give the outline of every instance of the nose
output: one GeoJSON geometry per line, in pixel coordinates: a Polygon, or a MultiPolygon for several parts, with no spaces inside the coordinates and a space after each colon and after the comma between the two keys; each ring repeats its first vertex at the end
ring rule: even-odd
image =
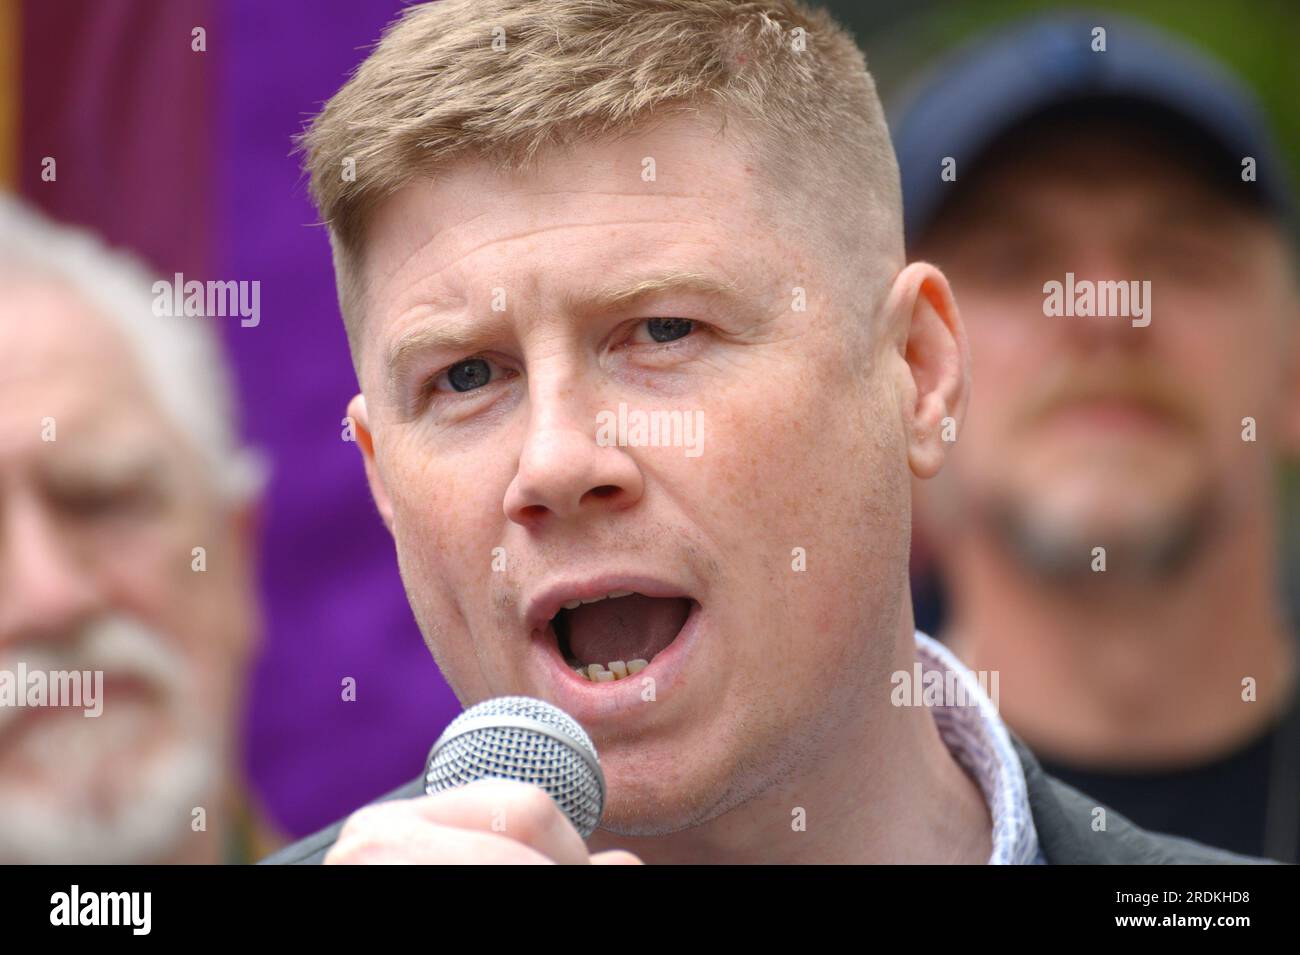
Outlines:
{"type": "Polygon", "coordinates": [[[1051,320],[1058,323],[1063,338],[1071,348],[1084,353],[1099,352],[1128,353],[1140,352],[1151,345],[1151,326],[1133,326],[1137,303],[1132,294],[1143,295],[1142,278],[1125,255],[1096,249],[1091,256],[1080,255],[1074,279],[1076,291],[1085,280],[1091,283],[1094,294],[1093,314],[1060,316],[1051,320]],[[1117,283],[1117,292],[1114,303],[1122,314],[1100,314],[1111,305],[1109,292],[1103,283],[1117,283]]]}
{"type": "Polygon", "coordinates": [[[77,559],[70,541],[60,533],[45,507],[31,496],[18,494],[0,498],[0,647],[12,643],[65,638],[91,619],[101,608],[101,595],[92,569],[77,559]]]}
{"type": "Polygon", "coordinates": [[[513,522],[533,529],[550,519],[569,520],[585,513],[622,510],[633,505],[643,495],[644,483],[640,468],[623,447],[598,443],[596,410],[575,387],[555,387],[530,393],[531,417],[516,472],[504,499],[505,514],[513,522]]]}

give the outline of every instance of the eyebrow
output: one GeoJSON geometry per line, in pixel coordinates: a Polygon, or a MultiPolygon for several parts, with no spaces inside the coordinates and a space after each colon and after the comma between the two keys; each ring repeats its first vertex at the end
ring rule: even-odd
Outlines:
{"type": "MultiPolygon", "coordinates": [[[[570,312],[608,311],[629,306],[638,300],[654,295],[685,293],[736,300],[744,295],[738,283],[705,272],[685,270],[673,270],[610,283],[595,289],[564,293],[563,307],[570,312]]],[[[427,351],[443,349],[460,352],[474,351],[483,344],[484,330],[476,323],[447,322],[439,325],[422,325],[399,338],[389,351],[387,363],[389,384],[394,385],[418,355],[427,351]]]]}
{"type": "Polygon", "coordinates": [[[626,306],[636,300],[655,294],[678,293],[689,293],[725,297],[737,297],[741,295],[741,289],[735,282],[719,278],[709,273],[694,271],[669,271],[634,280],[630,284],[616,283],[604,286],[582,297],[585,301],[575,301],[576,296],[566,296],[566,304],[593,309],[612,309],[626,306]]]}
{"type": "Polygon", "coordinates": [[[162,489],[171,483],[172,469],[165,457],[155,449],[141,448],[118,448],[110,446],[96,448],[92,455],[79,451],[51,457],[45,468],[45,478],[55,488],[64,490],[83,486],[88,483],[126,486],[146,482],[155,484],[162,489]]]}
{"type": "Polygon", "coordinates": [[[1165,225],[1204,227],[1211,226],[1217,235],[1238,224],[1242,219],[1236,214],[1241,208],[1238,204],[1216,197],[1200,197],[1191,201],[1168,201],[1159,206],[1151,218],[1165,225]]]}

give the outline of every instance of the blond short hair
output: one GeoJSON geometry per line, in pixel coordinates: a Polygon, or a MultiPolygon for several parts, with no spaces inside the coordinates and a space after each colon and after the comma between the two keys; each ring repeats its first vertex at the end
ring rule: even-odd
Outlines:
{"type": "Polygon", "coordinates": [[[566,147],[591,137],[621,133],[677,110],[734,120],[755,164],[772,187],[765,209],[782,208],[778,222],[811,221],[829,255],[842,259],[859,288],[884,261],[896,268],[902,258],[901,196],[898,171],[881,105],[863,56],[850,34],[824,10],[792,0],[441,0],[409,8],[391,24],[376,47],[300,136],[315,204],[329,230],[341,307],[355,361],[364,291],[361,281],[366,224],[379,202],[404,186],[466,156],[490,161],[501,171],[527,171],[548,146],[566,147]]]}

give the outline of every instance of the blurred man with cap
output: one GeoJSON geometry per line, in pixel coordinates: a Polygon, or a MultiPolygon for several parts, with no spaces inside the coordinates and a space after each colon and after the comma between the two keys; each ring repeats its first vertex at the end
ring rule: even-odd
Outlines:
{"type": "Polygon", "coordinates": [[[1218,67],[1145,26],[1101,14],[1036,19],[966,48],[914,86],[892,118],[901,170],[909,254],[938,263],[952,282],[970,333],[975,390],[950,466],[928,488],[917,484],[919,522],[933,544],[950,603],[945,640],[970,667],[1000,672],[1001,714],[1047,770],[1145,826],[1235,850],[1294,862],[1300,842],[1300,722],[1295,639],[1279,576],[1278,464],[1300,445],[1300,294],[1297,290],[1293,205],[1283,169],[1249,95],[1218,67]]]}

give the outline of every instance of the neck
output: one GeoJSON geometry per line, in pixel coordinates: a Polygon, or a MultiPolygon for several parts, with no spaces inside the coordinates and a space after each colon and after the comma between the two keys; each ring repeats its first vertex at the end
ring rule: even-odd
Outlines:
{"type": "Polygon", "coordinates": [[[1113,570],[1061,586],[1044,586],[986,537],[966,534],[949,552],[944,575],[950,581],[953,611],[948,643],[969,667],[1001,671],[1001,714],[1026,743],[1048,759],[1100,768],[1160,768],[1194,763],[1225,754],[1264,730],[1290,702],[1296,678],[1296,659],[1277,588],[1273,543],[1266,520],[1257,519],[1209,542],[1178,576],[1163,580],[1125,578],[1113,570]],[[1246,678],[1254,680],[1255,701],[1250,703],[1246,678]]]}
{"type": "Polygon", "coordinates": [[[741,805],[701,825],[660,837],[628,837],[597,831],[588,842],[592,852],[616,847],[631,850],[647,863],[951,863],[984,864],[992,851],[991,817],[982,792],[954,760],[940,736],[928,707],[895,707],[889,704],[889,673],[898,670],[910,672],[916,656],[912,615],[908,606],[895,645],[893,670],[879,674],[849,711],[855,715],[839,724],[824,742],[810,749],[799,767],[741,805]]]}

